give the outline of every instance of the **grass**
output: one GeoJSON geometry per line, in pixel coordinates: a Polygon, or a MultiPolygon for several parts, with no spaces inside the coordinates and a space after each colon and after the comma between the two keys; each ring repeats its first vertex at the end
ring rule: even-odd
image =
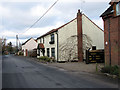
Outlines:
{"type": "Polygon", "coordinates": [[[39,59],[39,60],[47,62],[50,62],[51,60],[52,59],[46,56],[41,56],[39,59]]]}
{"type": "Polygon", "coordinates": [[[120,79],[120,67],[116,65],[112,66],[106,66],[101,69],[101,72],[104,73],[108,73],[112,75],[117,75],[120,79]]]}

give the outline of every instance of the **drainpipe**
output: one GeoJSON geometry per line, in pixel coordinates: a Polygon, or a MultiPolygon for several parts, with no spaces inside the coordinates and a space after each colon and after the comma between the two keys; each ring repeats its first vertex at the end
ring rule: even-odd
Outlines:
{"type": "Polygon", "coordinates": [[[59,51],[58,47],[59,43],[58,45],[58,32],[56,32],[57,38],[57,63],[58,61],[58,54],[59,52],[58,49],[59,51]]]}
{"type": "Polygon", "coordinates": [[[110,58],[109,64],[111,67],[111,46],[110,33],[110,17],[108,20],[108,33],[109,45],[109,60],[110,58]]]}

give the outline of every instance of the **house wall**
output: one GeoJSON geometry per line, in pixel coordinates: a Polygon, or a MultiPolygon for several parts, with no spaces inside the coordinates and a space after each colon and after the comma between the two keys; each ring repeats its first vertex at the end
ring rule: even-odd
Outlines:
{"type": "Polygon", "coordinates": [[[25,45],[22,45],[22,50],[24,50],[24,56],[26,56],[26,48],[28,52],[29,51],[30,51],[38,47],[36,46],[38,45],[36,41],[34,39],[30,39],[25,45]]]}
{"type": "Polygon", "coordinates": [[[68,24],[58,30],[58,39],[59,37],[58,41],[59,47],[58,45],[59,48],[59,52],[58,50],[59,54],[59,61],[60,61],[74,60],[75,59],[76,60],[78,56],[77,53],[77,19],[76,19],[74,20],[68,24]]]}
{"type": "Polygon", "coordinates": [[[120,27],[119,29],[120,23],[120,16],[116,17],[113,17],[105,19],[104,22],[105,35],[104,36],[105,40],[104,44],[105,46],[105,64],[108,65],[110,64],[110,56],[109,49],[110,51],[109,47],[110,43],[109,45],[109,34],[108,30],[110,30],[110,35],[111,49],[111,65],[120,65],[120,39],[119,41],[120,35],[119,36],[120,32],[120,27]],[[108,44],[106,44],[107,41],[108,44]]]}
{"type": "Polygon", "coordinates": [[[92,46],[96,46],[97,49],[104,49],[104,33],[99,27],[94,24],[83,14],[82,19],[82,24],[83,34],[87,35],[89,38],[90,36],[90,38],[92,41],[92,46]]]}
{"type": "MultiPolygon", "coordinates": [[[[47,56],[47,48],[49,48],[50,50],[50,56],[51,58],[51,48],[55,48],[55,58],[57,61],[57,57],[58,59],[58,61],[68,61],[77,60],[78,62],[78,38],[79,40],[78,35],[79,35],[78,33],[82,33],[83,35],[83,37],[83,39],[79,42],[81,46],[81,42],[83,45],[81,47],[83,46],[83,51],[82,50],[81,48],[80,52],[82,56],[83,54],[84,55],[84,59],[85,59],[85,54],[86,56],[85,50],[89,48],[92,48],[92,46],[96,46],[98,50],[99,49],[104,49],[104,32],[96,25],[89,19],[83,14],[82,16],[82,26],[81,24],[81,23],[79,23],[81,28],[81,25],[82,27],[80,32],[78,32],[78,27],[77,27],[79,20],[76,19],[78,18],[76,18],[70,22],[65,25],[64,25],[58,29],[57,34],[58,32],[58,44],[57,41],[57,36],[56,32],[54,32],[55,38],[55,43],[53,44],[49,44],[49,43],[51,40],[51,34],[44,36],[44,43],[42,42],[44,44],[45,50],[45,56],[47,56]],[[58,46],[58,52],[57,50],[57,44],[58,46]],[[57,51],[58,53],[58,57],[57,56],[57,51]],[[84,54],[82,53],[83,52],[84,52],[84,54]]],[[[40,43],[40,39],[38,39],[37,42],[40,43]]],[[[41,41],[43,41],[42,39],[41,41]]],[[[41,54],[43,53],[39,53],[41,54]]],[[[43,55],[39,55],[41,56],[43,55]]],[[[81,59],[80,61],[82,61],[81,59]]],[[[38,57],[39,59],[39,56],[38,57]]],[[[80,37],[81,37],[82,35],[80,37]]]]}
{"type": "MultiPolygon", "coordinates": [[[[55,31],[54,33],[51,33],[54,34],[55,43],[53,44],[49,44],[49,43],[51,40],[51,34],[50,34],[46,36],[44,36],[44,44],[43,41],[43,37],[41,38],[42,40],[42,42],[45,48],[45,56],[47,56],[47,48],[49,48],[50,52],[49,50],[50,54],[49,52],[51,58],[51,48],[55,48],[55,60],[57,60],[57,35],[55,31]]],[[[39,58],[41,56],[43,56],[42,52],[40,52],[40,56],[36,56],[39,58]]],[[[37,42],[40,43],[40,39],[38,39],[37,42]]],[[[38,54],[38,49],[37,52],[38,54]]]]}
{"type": "MultiPolygon", "coordinates": [[[[37,49],[37,58],[41,57],[42,56],[43,56],[42,52],[37,49]],[[40,55],[39,57],[39,53],[40,51],[40,55]]],[[[43,43],[44,45],[43,41],[43,37],[37,40],[38,45],[39,43],[43,43]]]]}
{"type": "MultiPolygon", "coordinates": [[[[89,48],[92,48],[92,46],[96,46],[96,49],[104,49],[104,32],[97,26],[89,19],[88,18],[88,17],[83,14],[82,17],[82,25],[83,39],[83,51],[85,54],[85,50],[89,48]]],[[[86,56],[85,55],[84,53],[84,60],[86,56]]]]}

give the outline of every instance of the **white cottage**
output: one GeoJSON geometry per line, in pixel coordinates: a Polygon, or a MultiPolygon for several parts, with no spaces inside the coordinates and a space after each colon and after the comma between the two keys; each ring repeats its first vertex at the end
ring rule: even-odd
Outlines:
{"type": "Polygon", "coordinates": [[[37,49],[37,45],[38,45],[35,39],[31,38],[29,39],[24,43],[22,45],[22,49],[24,53],[24,56],[28,56],[28,52],[32,51],[33,49],[37,49]]]}
{"type": "Polygon", "coordinates": [[[104,33],[102,29],[100,28],[93,22],[84,14],[81,13],[80,10],[78,10],[77,17],[69,22],[56,29],[54,29],[43,35],[37,38],[38,46],[37,50],[38,56],[36,57],[44,56],[53,57],[58,61],[66,61],[77,60],[81,61],[86,58],[85,57],[86,53],[85,54],[86,49],[92,49],[92,47],[95,47],[97,49],[104,49],[104,33]]]}

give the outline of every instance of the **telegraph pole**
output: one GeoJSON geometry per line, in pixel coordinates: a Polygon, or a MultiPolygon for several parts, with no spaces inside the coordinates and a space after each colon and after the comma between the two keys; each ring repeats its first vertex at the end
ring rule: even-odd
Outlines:
{"type": "Polygon", "coordinates": [[[16,44],[17,54],[18,52],[18,35],[16,35],[16,44]]]}

